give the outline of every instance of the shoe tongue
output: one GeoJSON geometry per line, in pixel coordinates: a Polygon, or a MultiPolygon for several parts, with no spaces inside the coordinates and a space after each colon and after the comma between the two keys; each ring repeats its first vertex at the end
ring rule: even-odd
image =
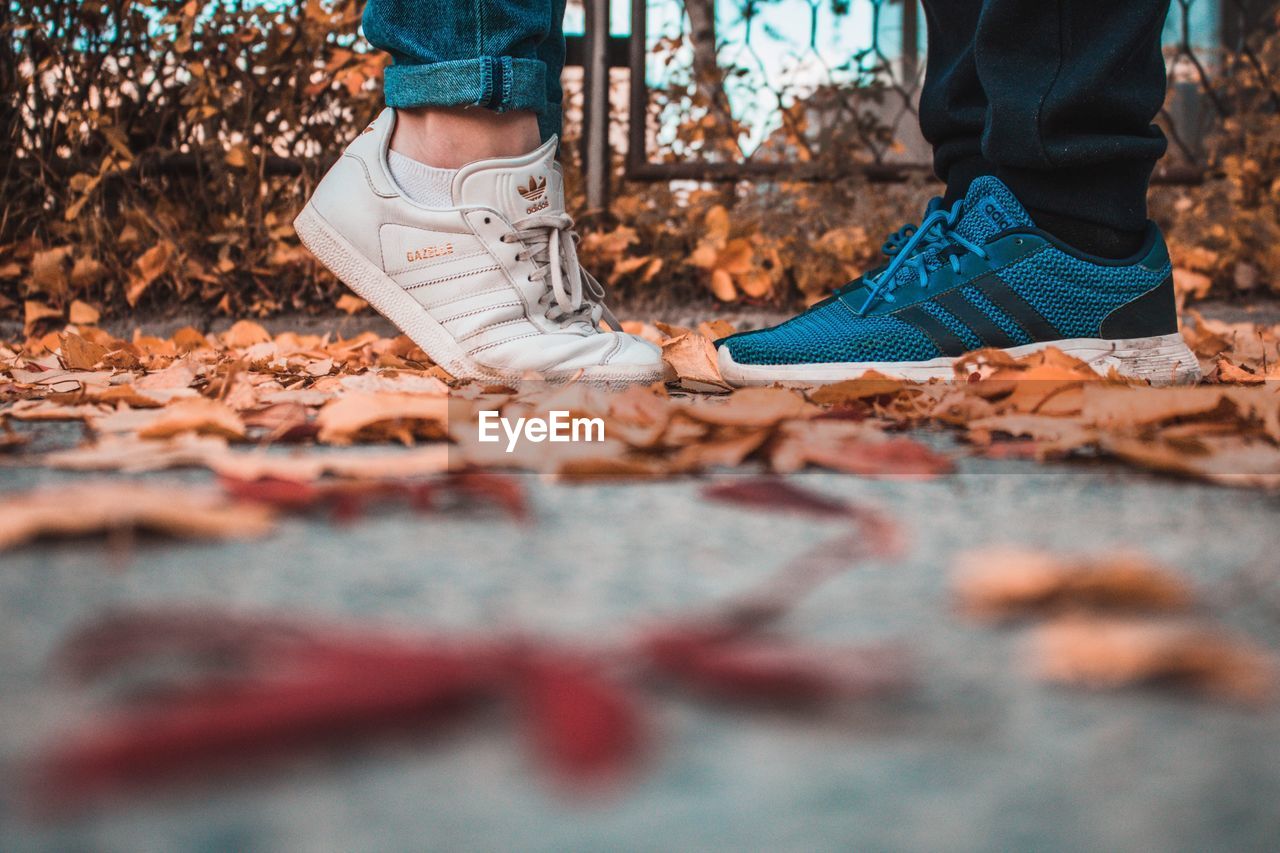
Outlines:
{"type": "Polygon", "coordinates": [[[1004,183],[994,176],[984,176],[972,181],[965,198],[962,218],[955,228],[958,234],[976,243],[982,244],[993,235],[1014,228],[1034,228],[1034,223],[1021,204],[1004,183]]]}
{"type": "Polygon", "coordinates": [[[558,140],[554,137],[531,153],[518,157],[476,161],[460,169],[453,182],[452,194],[455,207],[481,206],[496,209],[512,223],[534,214],[555,214],[564,212],[563,176],[554,159],[558,140]]]}

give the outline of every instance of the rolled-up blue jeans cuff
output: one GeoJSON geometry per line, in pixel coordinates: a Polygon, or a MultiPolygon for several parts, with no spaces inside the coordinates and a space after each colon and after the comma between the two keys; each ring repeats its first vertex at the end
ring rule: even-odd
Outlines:
{"type": "Polygon", "coordinates": [[[384,95],[388,107],[407,108],[429,106],[478,106],[500,112],[526,110],[542,114],[547,110],[546,64],[540,60],[516,58],[502,56],[439,62],[428,64],[395,64],[385,70],[384,95]]]}

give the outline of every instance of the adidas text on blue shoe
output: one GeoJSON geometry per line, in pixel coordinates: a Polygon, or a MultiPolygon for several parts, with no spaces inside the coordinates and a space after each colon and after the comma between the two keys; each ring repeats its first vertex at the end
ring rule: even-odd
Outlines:
{"type": "Polygon", "coordinates": [[[729,336],[717,342],[719,366],[724,379],[733,385],[818,384],[854,378],[869,370],[912,381],[954,377],[955,358],[975,349],[998,348],[1018,357],[1051,346],[1084,361],[1103,374],[1111,371],[1161,384],[1193,382],[1201,375],[1197,361],[1179,334],[1169,254],[1157,226],[1150,222],[1144,246],[1134,257],[1118,261],[1085,255],[1037,228],[1010,190],[995,177],[982,177],[972,184],[965,199],[948,210],[935,205],[886,266],[776,327],[729,336]]]}

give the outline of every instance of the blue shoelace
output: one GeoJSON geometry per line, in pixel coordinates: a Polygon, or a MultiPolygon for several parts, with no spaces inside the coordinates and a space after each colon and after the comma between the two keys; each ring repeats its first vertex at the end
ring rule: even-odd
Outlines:
{"type": "MultiPolygon", "coordinates": [[[[882,249],[891,259],[889,265],[877,276],[866,280],[869,290],[865,303],[856,312],[862,317],[878,301],[894,302],[893,290],[898,286],[898,271],[914,265],[920,281],[926,281],[930,272],[927,266],[928,250],[935,248],[942,249],[957,247],[974,253],[985,260],[988,256],[984,248],[957,233],[955,229],[963,213],[963,201],[957,201],[949,210],[942,207],[941,199],[930,200],[925,217],[918,227],[911,224],[906,225],[888,239],[882,249]]],[[[957,273],[961,270],[957,254],[947,254],[946,258],[957,273]]]]}

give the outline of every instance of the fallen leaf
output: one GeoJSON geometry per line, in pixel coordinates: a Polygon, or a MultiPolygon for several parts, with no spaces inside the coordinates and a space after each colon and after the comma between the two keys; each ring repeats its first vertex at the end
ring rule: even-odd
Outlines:
{"type": "Polygon", "coordinates": [[[1091,556],[1061,556],[1041,551],[1011,547],[993,547],[966,552],[957,557],[953,571],[953,586],[958,605],[965,614],[985,619],[1003,620],[1077,609],[1157,613],[1185,611],[1194,604],[1192,589],[1181,579],[1139,554],[1124,552],[1091,556]]]}
{"type": "Polygon", "coordinates": [[[378,440],[395,439],[409,446],[417,438],[440,439],[448,434],[449,401],[447,397],[399,393],[353,393],[328,403],[321,409],[317,420],[320,441],[335,444],[348,444],[358,440],[378,440]]]}
{"type": "Polygon", "coordinates": [[[126,300],[131,307],[136,306],[141,297],[154,281],[167,272],[174,258],[176,248],[173,243],[167,240],[162,240],[145,252],[135,261],[134,270],[130,277],[130,282],[125,294],[126,300]]]}
{"type": "Polygon", "coordinates": [[[1033,638],[1036,671],[1044,680],[1096,689],[1109,689],[1138,685],[1156,685],[1180,687],[1213,696],[1254,703],[1269,699],[1274,689],[1274,664],[1264,652],[1201,621],[1145,618],[1106,618],[1075,616],[1048,623],[1037,630],[1033,638]]]}
{"type": "Polygon", "coordinates": [[[799,512],[826,517],[852,517],[852,507],[845,502],[795,485],[782,478],[752,478],[748,479],[736,479],[704,487],[701,494],[708,499],[757,508],[799,512]]]}
{"type": "Polygon", "coordinates": [[[682,412],[701,422],[721,426],[748,427],[772,426],[786,420],[805,418],[817,414],[817,409],[811,405],[799,391],[779,387],[739,389],[729,396],[696,399],[681,407],[682,412]]]}
{"type": "Polygon", "coordinates": [[[547,765],[572,784],[596,786],[618,781],[620,776],[633,768],[638,760],[645,741],[645,724],[637,704],[625,689],[605,678],[598,664],[563,655],[533,654],[519,668],[518,702],[528,735],[534,749],[547,765]]]}
{"type": "Polygon", "coordinates": [[[720,375],[715,348],[709,339],[696,333],[687,332],[663,341],[661,345],[664,363],[684,387],[694,390],[729,390],[729,386],[720,375]]]}
{"type": "Polygon", "coordinates": [[[128,531],[143,531],[198,539],[254,538],[264,535],[272,529],[272,515],[263,508],[229,503],[215,490],[172,484],[113,482],[88,482],[64,486],[44,487],[25,492],[12,492],[0,500],[0,550],[7,550],[43,538],[63,538],[128,531]]]}
{"type": "Polygon", "coordinates": [[[167,438],[183,433],[194,433],[202,435],[213,435],[233,439],[242,439],[245,435],[245,425],[239,415],[222,402],[201,397],[182,399],[169,405],[147,421],[137,432],[140,438],[167,438]]]}
{"type": "Polygon", "coordinates": [[[100,315],[99,310],[78,299],[72,302],[69,310],[68,317],[70,323],[77,325],[94,325],[99,321],[100,315]]]}
{"type": "Polygon", "coordinates": [[[53,319],[61,320],[62,312],[46,304],[32,300],[27,300],[24,304],[24,334],[30,335],[42,321],[53,319]]]}
{"type": "Polygon", "coordinates": [[[349,315],[353,315],[364,311],[369,308],[368,302],[350,293],[345,293],[338,298],[335,304],[337,309],[349,315]]]}
{"type": "Polygon", "coordinates": [[[774,703],[812,703],[844,698],[862,698],[900,693],[910,684],[903,655],[897,650],[877,647],[857,648],[818,648],[801,646],[774,638],[742,638],[715,630],[676,628],[653,633],[643,641],[644,652],[660,671],[690,688],[714,697],[774,703]]]}
{"type": "Polygon", "coordinates": [[[226,347],[242,349],[258,344],[269,342],[271,338],[270,334],[259,324],[245,320],[240,320],[235,323],[225,332],[219,336],[221,341],[226,347]]]}
{"type": "Polygon", "coordinates": [[[69,333],[62,336],[60,347],[60,353],[63,366],[71,370],[91,370],[107,355],[108,349],[104,346],[86,340],[78,335],[69,333]]]}

